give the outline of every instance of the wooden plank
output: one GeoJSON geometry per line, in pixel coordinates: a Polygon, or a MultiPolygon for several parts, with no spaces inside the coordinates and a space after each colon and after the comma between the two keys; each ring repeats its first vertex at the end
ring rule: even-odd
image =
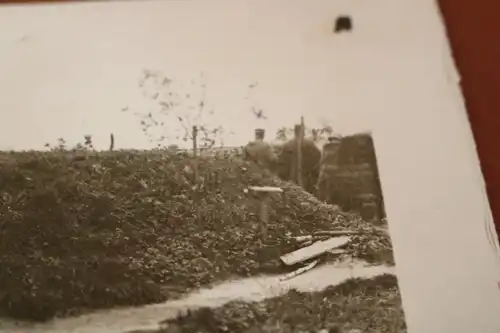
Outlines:
{"type": "Polygon", "coordinates": [[[297,242],[303,242],[308,241],[313,239],[313,236],[311,235],[307,235],[305,236],[299,236],[291,237],[297,242]]]}
{"type": "Polygon", "coordinates": [[[255,192],[267,192],[282,193],[283,191],[284,190],[278,187],[262,186],[264,187],[258,186],[252,186],[248,188],[255,192]]]}
{"type": "Polygon", "coordinates": [[[330,231],[324,230],[326,231],[318,231],[313,233],[314,236],[332,236],[330,237],[337,236],[343,236],[359,234],[360,233],[355,231],[349,230],[334,230],[330,231]]]}
{"type": "Polygon", "coordinates": [[[349,237],[337,237],[335,238],[331,238],[327,240],[314,243],[312,245],[308,246],[287,254],[279,258],[287,265],[293,265],[318,256],[328,251],[346,244],[349,243],[350,239],[349,237]]]}
{"type": "Polygon", "coordinates": [[[304,242],[310,240],[318,240],[324,238],[330,238],[338,236],[346,236],[359,234],[360,233],[356,231],[346,230],[334,230],[330,231],[317,231],[315,232],[311,235],[297,236],[293,236],[291,237],[294,241],[299,242],[304,242]]]}
{"type": "Polygon", "coordinates": [[[310,270],[316,266],[318,264],[319,260],[315,260],[309,264],[292,272],[287,274],[280,278],[280,281],[283,281],[288,280],[306,272],[310,270]]]}
{"type": "Polygon", "coordinates": [[[319,241],[326,240],[330,238],[332,238],[332,236],[328,235],[310,235],[306,236],[303,236],[291,237],[295,242],[300,243],[314,242],[319,241]]]}

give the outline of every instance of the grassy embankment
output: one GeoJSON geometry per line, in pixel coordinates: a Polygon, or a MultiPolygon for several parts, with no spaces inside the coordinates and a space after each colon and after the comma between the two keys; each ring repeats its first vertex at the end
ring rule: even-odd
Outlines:
{"type": "Polygon", "coordinates": [[[336,207],[323,204],[294,185],[283,182],[267,172],[236,158],[197,158],[201,185],[197,190],[193,185],[193,158],[152,151],[119,151],[87,155],[83,153],[49,152],[0,153],[0,287],[0,315],[33,320],[44,320],[57,315],[68,315],[83,310],[158,302],[175,297],[191,289],[236,276],[247,276],[280,269],[279,255],[290,249],[286,234],[303,235],[315,230],[342,227],[353,228],[361,231],[346,249],[349,256],[374,262],[392,262],[392,252],[389,237],[355,216],[340,213],[336,207]],[[282,186],[286,194],[273,196],[270,206],[269,244],[259,243],[258,212],[258,199],[242,190],[251,185],[282,186]]]}

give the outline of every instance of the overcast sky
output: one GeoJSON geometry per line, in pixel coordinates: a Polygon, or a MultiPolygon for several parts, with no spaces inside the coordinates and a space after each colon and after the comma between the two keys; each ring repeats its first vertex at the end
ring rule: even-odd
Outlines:
{"type": "MultiPolygon", "coordinates": [[[[214,125],[222,125],[229,134],[224,137],[226,146],[244,144],[253,137],[253,129],[258,126],[266,129],[271,137],[281,125],[292,126],[303,115],[308,126],[330,123],[337,132],[346,133],[369,130],[374,119],[384,111],[380,100],[389,96],[391,88],[404,78],[395,74],[406,58],[422,55],[421,43],[417,42],[422,26],[406,15],[398,15],[408,10],[395,1],[263,0],[168,1],[164,0],[81,3],[0,7],[0,149],[41,149],[45,143],[55,143],[59,136],[74,144],[86,134],[92,135],[97,148],[107,149],[111,131],[116,136],[116,148],[144,148],[152,145],[141,130],[140,121],[132,112],[158,112],[157,105],[144,96],[139,81],[145,69],[160,71],[188,93],[199,94],[201,90],[189,83],[204,73],[207,105],[214,108],[214,116],[205,120],[214,125]],[[338,35],[331,33],[336,16],[345,14],[353,16],[354,33],[338,35]],[[268,120],[257,119],[250,110],[252,106],[262,109],[268,120]],[[252,90],[247,87],[255,81],[260,84],[252,90]],[[127,106],[130,112],[121,112],[127,106]]],[[[166,132],[173,133],[177,122],[169,122],[166,132]]]]}

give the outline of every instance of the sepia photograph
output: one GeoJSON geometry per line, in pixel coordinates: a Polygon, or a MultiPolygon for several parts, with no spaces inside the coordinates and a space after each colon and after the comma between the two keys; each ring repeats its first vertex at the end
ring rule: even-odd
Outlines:
{"type": "Polygon", "coordinates": [[[229,332],[402,333],[407,331],[399,287],[381,176],[377,161],[378,144],[369,121],[354,110],[371,107],[372,87],[363,78],[374,57],[383,57],[370,41],[370,18],[365,14],[356,15],[359,5],[326,6],[324,0],[309,8],[301,1],[291,1],[284,10],[261,1],[122,1],[0,6],[1,87],[0,158],[0,331],[12,333],[174,333],[229,332]]]}

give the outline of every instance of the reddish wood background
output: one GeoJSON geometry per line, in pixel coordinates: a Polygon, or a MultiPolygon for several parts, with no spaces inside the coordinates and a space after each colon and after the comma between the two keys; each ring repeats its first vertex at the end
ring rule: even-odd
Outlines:
{"type": "MultiPolygon", "coordinates": [[[[500,112],[500,42],[499,38],[500,28],[500,20],[496,17],[500,11],[500,0],[437,0],[443,14],[457,65],[462,78],[462,91],[464,95],[480,158],[482,170],[486,180],[488,194],[498,232],[500,231],[500,141],[500,112]]],[[[4,3],[54,2],[59,0],[18,0],[0,1],[4,3]]]]}
{"type": "Polygon", "coordinates": [[[496,17],[500,11],[500,0],[480,0],[476,1],[464,0],[438,0],[446,25],[456,63],[462,78],[462,88],[481,163],[482,170],[486,180],[488,194],[498,235],[500,232],[500,75],[500,44],[499,40],[500,26],[500,20],[496,17]]]}

